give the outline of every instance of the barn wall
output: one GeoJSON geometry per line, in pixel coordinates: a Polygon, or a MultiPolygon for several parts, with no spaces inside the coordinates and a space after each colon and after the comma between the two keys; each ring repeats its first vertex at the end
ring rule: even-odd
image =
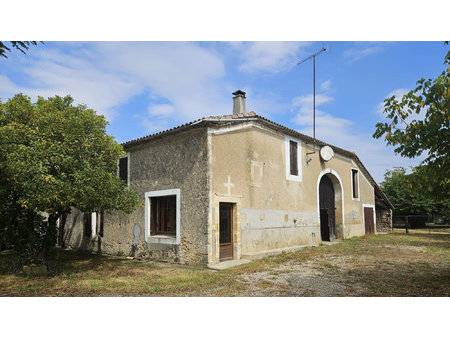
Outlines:
{"type": "Polygon", "coordinates": [[[68,218],[66,228],[66,242],[69,246],[96,251],[100,249],[104,253],[124,255],[131,254],[134,247],[137,255],[161,260],[192,264],[207,264],[207,240],[208,206],[209,200],[207,178],[207,146],[206,128],[198,128],[193,130],[163,137],[129,149],[130,173],[130,183],[129,187],[137,192],[143,204],[145,204],[145,192],[175,189],[180,189],[180,242],[175,244],[175,239],[156,236],[150,239],[145,236],[145,207],[140,207],[132,213],[114,212],[105,215],[104,226],[104,236],[99,247],[99,239],[95,237],[91,238],[83,236],[83,217],[80,211],[74,210],[68,218]]]}
{"type": "Polygon", "coordinates": [[[328,162],[320,161],[318,151],[307,156],[312,160],[307,164],[305,159],[306,153],[313,149],[298,140],[301,145],[300,160],[302,181],[286,179],[286,140],[284,134],[248,122],[235,127],[217,129],[209,128],[211,178],[210,245],[210,264],[218,261],[219,202],[235,201],[237,210],[236,218],[237,224],[234,235],[234,247],[235,259],[258,252],[303,245],[314,245],[320,243],[320,226],[318,204],[318,179],[322,172],[328,171],[337,175],[342,183],[343,195],[343,207],[340,214],[336,213],[336,223],[340,223],[343,238],[364,235],[363,204],[374,204],[374,189],[360,171],[360,197],[356,200],[352,199],[351,182],[351,168],[358,168],[352,160],[339,155],[328,162]]]}

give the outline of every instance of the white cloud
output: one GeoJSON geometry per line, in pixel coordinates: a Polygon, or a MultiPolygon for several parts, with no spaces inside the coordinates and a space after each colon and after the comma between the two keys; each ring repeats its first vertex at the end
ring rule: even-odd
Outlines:
{"type": "MultiPolygon", "coordinates": [[[[24,66],[24,74],[28,77],[29,84],[25,86],[18,86],[8,79],[6,85],[0,93],[3,97],[9,97],[15,93],[21,92],[32,97],[42,96],[47,97],[58,95],[63,96],[70,94],[77,103],[85,104],[110,120],[115,116],[115,108],[143,89],[130,80],[115,73],[102,71],[95,62],[88,58],[78,57],[49,48],[35,52],[36,58],[29,58],[24,66]]],[[[79,50],[80,54],[87,51],[79,50]]]]}
{"type": "MultiPolygon", "coordinates": [[[[225,96],[222,89],[221,82],[225,74],[223,60],[211,51],[194,43],[183,42],[177,43],[139,43],[135,42],[117,43],[107,42],[103,43],[88,43],[77,46],[71,50],[60,51],[58,47],[49,47],[38,51],[28,58],[23,68],[28,80],[27,86],[19,86],[3,75],[0,93],[5,98],[19,91],[32,96],[49,96],[70,94],[75,98],[77,103],[84,103],[106,116],[108,120],[112,120],[118,107],[135,95],[146,92],[152,97],[167,100],[177,114],[166,114],[165,118],[183,122],[207,114],[227,114],[231,108],[230,98],[225,96]]],[[[159,114],[164,113],[159,106],[159,114]]]]}
{"type": "MultiPolygon", "coordinates": [[[[409,92],[409,89],[406,89],[400,88],[390,92],[385,98],[389,98],[393,96],[395,96],[397,100],[401,100],[402,96],[409,92]]],[[[385,117],[384,112],[384,99],[383,101],[379,103],[376,107],[376,113],[382,117],[385,117]]]]}
{"type": "Polygon", "coordinates": [[[265,72],[274,73],[290,69],[294,66],[298,60],[298,56],[301,47],[305,47],[311,44],[309,43],[310,42],[248,42],[244,43],[231,43],[231,45],[239,54],[242,62],[239,68],[241,71],[252,72],[265,72]]]}
{"type": "Polygon", "coordinates": [[[170,126],[169,122],[171,118],[173,118],[176,111],[174,106],[171,104],[150,104],[148,108],[148,114],[143,116],[141,115],[137,115],[134,117],[141,121],[140,124],[145,128],[146,132],[150,133],[168,129],[170,126]]]}
{"type": "MultiPolygon", "coordinates": [[[[426,107],[425,107],[420,110],[419,114],[414,113],[408,116],[404,121],[404,122],[408,124],[415,120],[425,120],[426,110],[427,112],[426,107]]],[[[387,98],[391,98],[389,97],[395,96],[398,101],[401,101],[403,95],[407,94],[410,90],[408,89],[400,88],[392,91],[385,97],[387,98]]],[[[387,121],[386,117],[384,113],[384,100],[378,104],[375,109],[376,113],[387,121]]],[[[399,123],[404,125],[402,121],[399,123]]]]}
{"type": "Polygon", "coordinates": [[[364,57],[369,55],[374,54],[383,50],[383,45],[379,43],[375,42],[371,42],[365,43],[357,42],[359,43],[355,43],[355,47],[352,47],[348,49],[343,52],[343,56],[351,62],[353,62],[359,60],[364,57]]]}
{"type": "Polygon", "coordinates": [[[321,84],[320,87],[321,90],[326,91],[330,89],[331,87],[331,79],[330,79],[326,81],[321,84]]]}
{"type": "Polygon", "coordinates": [[[153,133],[165,130],[170,128],[170,127],[167,121],[163,120],[157,120],[146,117],[143,118],[140,116],[137,117],[141,120],[141,124],[145,129],[147,133],[153,133]]]}
{"type": "Polygon", "coordinates": [[[229,97],[225,98],[220,84],[225,74],[223,60],[207,49],[193,43],[181,42],[176,43],[102,43],[97,45],[97,50],[105,59],[105,67],[111,70],[120,71],[140,83],[153,94],[170,101],[177,113],[177,118],[184,120],[195,118],[207,114],[226,114],[230,109],[229,97]]]}
{"type": "MultiPolygon", "coordinates": [[[[292,103],[293,107],[300,107],[300,111],[305,112],[312,112],[313,110],[313,94],[309,94],[311,95],[306,95],[297,97],[292,100],[292,103]]],[[[315,101],[316,107],[329,102],[333,100],[333,98],[326,94],[316,94],[315,99],[315,101]]]]}
{"type": "Polygon", "coordinates": [[[0,100],[2,100],[6,101],[7,98],[12,97],[15,93],[19,93],[21,92],[21,88],[12,82],[7,76],[0,74],[0,100]]]}
{"type": "MultiPolygon", "coordinates": [[[[316,97],[316,138],[331,144],[356,153],[374,178],[378,183],[382,181],[386,170],[395,166],[405,166],[416,165],[424,158],[410,159],[406,159],[394,154],[392,147],[387,147],[382,139],[377,140],[372,138],[371,134],[360,131],[354,122],[345,118],[341,118],[317,108],[333,100],[333,98],[326,94],[318,94],[316,97]]],[[[299,132],[312,136],[312,95],[306,95],[295,98],[292,102],[292,107],[297,113],[293,119],[293,123],[299,126],[299,132]]]]}
{"type": "Polygon", "coordinates": [[[168,117],[172,115],[175,111],[175,107],[173,105],[169,104],[152,104],[150,105],[149,105],[148,109],[150,116],[163,117],[168,117]]]}

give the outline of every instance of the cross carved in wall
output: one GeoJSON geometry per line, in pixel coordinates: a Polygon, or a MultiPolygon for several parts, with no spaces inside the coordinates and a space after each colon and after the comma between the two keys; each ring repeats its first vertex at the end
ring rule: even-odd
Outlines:
{"type": "Polygon", "coordinates": [[[224,185],[227,189],[227,195],[230,196],[231,194],[231,188],[235,186],[235,184],[231,183],[231,179],[229,174],[228,177],[228,182],[226,183],[224,183],[224,185]]]}

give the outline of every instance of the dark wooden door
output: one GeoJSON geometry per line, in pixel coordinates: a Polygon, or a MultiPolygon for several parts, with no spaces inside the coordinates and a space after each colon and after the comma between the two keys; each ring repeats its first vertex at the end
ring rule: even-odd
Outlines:
{"type": "Polygon", "coordinates": [[[226,260],[233,259],[233,204],[229,203],[219,203],[219,226],[220,230],[219,235],[219,240],[220,248],[219,257],[220,261],[226,260]]]}
{"type": "Polygon", "coordinates": [[[365,233],[368,234],[373,234],[375,233],[374,228],[374,219],[373,208],[369,207],[364,207],[364,215],[365,229],[365,233]]]}
{"type": "Polygon", "coordinates": [[[330,236],[328,222],[329,222],[328,217],[328,209],[320,209],[320,223],[321,239],[324,241],[328,241],[330,240],[330,236]]]}
{"type": "Polygon", "coordinates": [[[319,194],[320,222],[322,241],[330,241],[336,239],[335,213],[335,193],[332,181],[328,176],[322,176],[319,186],[319,194]]]}

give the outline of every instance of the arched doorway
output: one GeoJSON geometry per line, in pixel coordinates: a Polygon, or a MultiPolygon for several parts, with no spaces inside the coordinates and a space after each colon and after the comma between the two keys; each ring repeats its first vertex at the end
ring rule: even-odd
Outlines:
{"type": "Polygon", "coordinates": [[[320,228],[322,241],[331,241],[336,238],[335,205],[335,191],[331,180],[326,174],[320,179],[319,190],[319,196],[320,218],[320,228]]]}
{"type": "Polygon", "coordinates": [[[337,173],[333,169],[327,168],[322,171],[319,175],[317,183],[317,198],[318,214],[320,221],[320,229],[322,241],[332,241],[338,238],[344,238],[344,210],[342,181],[337,173]]]}

